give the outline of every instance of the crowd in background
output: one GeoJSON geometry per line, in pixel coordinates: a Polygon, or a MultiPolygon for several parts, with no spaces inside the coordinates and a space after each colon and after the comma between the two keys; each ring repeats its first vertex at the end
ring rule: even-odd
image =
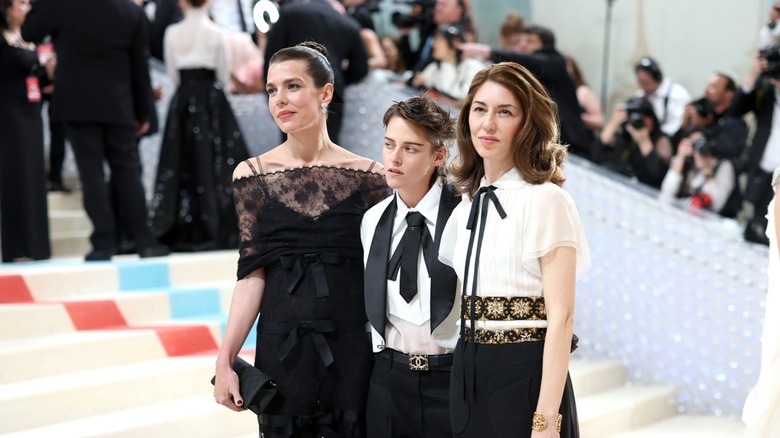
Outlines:
{"type": "MultiPolygon", "coordinates": [[[[145,257],[169,252],[232,248],[238,244],[230,181],[231,169],[248,155],[241,131],[224,93],[265,93],[265,65],[277,50],[311,38],[327,47],[331,64],[336,67],[335,98],[327,109],[330,138],[338,140],[345,86],[362,81],[373,70],[395,86],[426,90],[444,106],[459,109],[475,73],[494,62],[513,61],[525,66],[539,78],[558,107],[562,141],[574,154],[660,190],[661,199],[683,200],[692,210],[705,209],[743,222],[745,240],[766,244],[766,210],[771,197],[770,174],[780,163],[780,114],[775,115],[780,84],[780,50],[776,49],[780,4],[774,5],[760,37],[761,50],[747,78],[736,78],[714,71],[701,92],[692,93],[663,73],[660,62],[646,55],[635,63],[637,94],[607,115],[581,73],[573,54],[559,53],[553,30],[527,22],[518,13],[508,13],[501,28],[499,48],[481,44],[470,0],[442,0],[412,3],[409,11],[392,14],[393,33],[378,33],[374,22],[379,6],[368,0],[279,0],[281,16],[268,33],[230,33],[210,20],[208,0],[129,0],[112,28],[112,40],[127,37],[109,50],[94,31],[94,57],[77,67],[70,61],[86,51],[75,47],[67,25],[52,25],[51,0],[32,0],[31,23],[25,24],[31,0],[1,0],[0,83],[0,123],[4,135],[0,145],[0,218],[4,263],[50,257],[46,201],[47,190],[69,192],[61,177],[66,137],[74,150],[87,212],[95,228],[88,260],[105,260],[118,253],[136,252],[145,257]],[[139,137],[161,131],[162,145],[153,198],[148,207],[139,203],[140,169],[137,147],[139,137]],[[161,60],[177,87],[175,96],[164,96],[150,85],[147,58],[161,60]],[[42,109],[50,111],[50,157],[44,159],[42,109]],[[106,64],[116,46],[133,56],[133,63],[106,64]],[[159,99],[172,99],[166,119],[158,122],[152,106],[159,99]],[[108,110],[100,109],[109,96],[126,107],[108,110]],[[112,172],[108,180],[101,171],[83,178],[106,161],[112,172]],[[108,77],[114,86],[104,93],[93,87],[108,77]],[[95,113],[74,111],[91,105],[95,113]]],[[[77,0],[70,9],[94,8],[98,0],[77,0]]],[[[84,26],[102,28],[86,21],[112,22],[86,13],[84,26]]]]}

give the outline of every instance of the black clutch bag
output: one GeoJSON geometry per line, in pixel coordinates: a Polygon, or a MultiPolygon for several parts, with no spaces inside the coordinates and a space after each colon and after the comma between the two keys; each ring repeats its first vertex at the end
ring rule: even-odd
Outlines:
{"type": "MultiPolygon", "coordinates": [[[[277,393],[277,383],[272,378],[237,356],[233,364],[233,369],[239,377],[239,391],[243,400],[243,407],[249,409],[258,415],[264,412],[277,393]]],[[[215,384],[215,376],[211,381],[212,385],[215,384]]]]}

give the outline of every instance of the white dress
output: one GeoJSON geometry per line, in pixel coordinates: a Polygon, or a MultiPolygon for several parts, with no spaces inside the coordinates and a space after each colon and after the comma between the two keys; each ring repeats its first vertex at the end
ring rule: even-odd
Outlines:
{"type": "Polygon", "coordinates": [[[780,166],[774,172],[772,184],[776,194],[768,209],[767,235],[770,241],[768,271],[768,288],[765,309],[765,316],[762,337],[762,354],[760,375],[756,384],[749,394],[743,409],[742,419],[747,424],[744,437],[761,437],[780,436],[780,318],[775,317],[780,313],[780,253],[778,249],[778,237],[775,233],[776,218],[774,214],[774,205],[777,201],[778,184],[780,179],[780,166]]]}

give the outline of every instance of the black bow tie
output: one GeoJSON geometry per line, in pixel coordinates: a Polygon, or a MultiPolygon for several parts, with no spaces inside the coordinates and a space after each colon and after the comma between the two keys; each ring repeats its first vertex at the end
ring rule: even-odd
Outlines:
{"type": "Polygon", "coordinates": [[[417,293],[417,286],[419,251],[422,246],[426,266],[430,272],[432,255],[431,246],[432,240],[423,215],[415,210],[406,215],[407,228],[398,247],[389,262],[388,271],[388,279],[395,280],[400,267],[401,274],[400,287],[400,293],[407,303],[411,301],[417,293]]]}

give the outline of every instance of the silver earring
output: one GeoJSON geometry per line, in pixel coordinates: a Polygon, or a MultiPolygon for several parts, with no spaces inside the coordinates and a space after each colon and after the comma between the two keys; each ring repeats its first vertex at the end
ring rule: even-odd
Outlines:
{"type": "Polygon", "coordinates": [[[325,103],[322,103],[321,106],[322,112],[323,114],[327,113],[328,107],[329,106],[325,103]]]}

